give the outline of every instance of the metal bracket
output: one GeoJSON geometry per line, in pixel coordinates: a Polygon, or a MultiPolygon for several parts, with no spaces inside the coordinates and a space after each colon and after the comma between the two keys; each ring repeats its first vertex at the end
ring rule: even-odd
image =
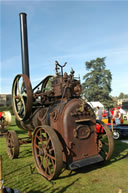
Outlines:
{"type": "Polygon", "coordinates": [[[67,62],[64,63],[64,65],[60,65],[58,61],[55,61],[55,65],[56,65],[55,70],[56,70],[56,75],[58,75],[58,70],[59,70],[59,67],[61,68],[61,74],[63,78],[63,69],[66,66],[67,62]],[[58,66],[60,66],[58,67],[58,66]]]}

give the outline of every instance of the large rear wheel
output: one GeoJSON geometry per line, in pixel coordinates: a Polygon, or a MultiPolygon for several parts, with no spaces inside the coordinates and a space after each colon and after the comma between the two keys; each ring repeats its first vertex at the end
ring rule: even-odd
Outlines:
{"type": "Polygon", "coordinates": [[[97,135],[98,135],[97,139],[98,145],[98,149],[99,153],[103,158],[105,160],[110,160],[111,157],[114,150],[114,141],[112,133],[107,125],[105,124],[101,121],[96,121],[98,125],[99,124],[101,127],[101,129],[97,135]]]}

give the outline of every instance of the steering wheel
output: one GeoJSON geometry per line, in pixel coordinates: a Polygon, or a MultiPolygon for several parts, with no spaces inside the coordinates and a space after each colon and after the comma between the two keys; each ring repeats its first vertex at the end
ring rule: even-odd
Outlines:
{"type": "Polygon", "coordinates": [[[12,91],[12,101],[13,111],[17,119],[17,120],[22,121],[27,120],[29,117],[31,113],[32,107],[32,98],[33,100],[32,93],[32,88],[31,83],[27,75],[23,74],[20,74],[16,76],[13,82],[12,91]]]}

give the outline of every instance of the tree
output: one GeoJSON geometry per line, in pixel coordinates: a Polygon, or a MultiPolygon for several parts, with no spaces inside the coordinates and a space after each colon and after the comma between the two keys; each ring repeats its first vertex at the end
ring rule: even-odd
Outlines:
{"type": "Polygon", "coordinates": [[[111,88],[112,75],[110,71],[106,69],[105,61],[106,57],[102,57],[104,58],[97,58],[94,60],[89,61],[91,62],[86,62],[85,64],[86,70],[90,71],[83,77],[84,83],[82,84],[83,92],[83,96],[89,101],[100,101],[104,106],[108,108],[108,107],[112,107],[113,105],[112,97],[110,96],[111,88]]]}
{"type": "Polygon", "coordinates": [[[121,92],[118,97],[118,99],[123,99],[128,98],[128,94],[123,94],[125,93],[121,92]]]}

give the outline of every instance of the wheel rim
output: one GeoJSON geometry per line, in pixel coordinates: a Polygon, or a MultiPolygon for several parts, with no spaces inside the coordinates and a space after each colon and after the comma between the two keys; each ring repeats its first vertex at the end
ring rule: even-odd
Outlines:
{"type": "Polygon", "coordinates": [[[19,143],[18,138],[15,132],[16,131],[10,131],[9,133],[8,131],[7,140],[7,151],[8,155],[11,159],[16,158],[18,157],[19,153],[19,143]]]}
{"type": "Polygon", "coordinates": [[[17,75],[14,80],[12,90],[12,104],[14,113],[16,117],[19,121],[24,120],[25,120],[30,116],[32,108],[32,89],[30,81],[28,77],[26,76],[28,75],[20,74],[22,75],[17,75]]]}
{"type": "Polygon", "coordinates": [[[114,150],[114,142],[112,133],[108,127],[108,126],[104,124],[104,123],[100,121],[101,122],[96,122],[101,125],[102,128],[103,126],[103,130],[102,134],[100,131],[98,134],[98,138],[97,136],[98,142],[98,150],[100,154],[103,158],[105,160],[110,160],[111,157],[114,150]]]}
{"type": "Polygon", "coordinates": [[[42,126],[44,127],[39,127],[35,129],[33,136],[33,153],[36,166],[39,172],[49,180],[57,178],[59,175],[63,166],[62,155],[62,148],[58,138],[54,130],[48,126],[42,126]]]}
{"type": "Polygon", "coordinates": [[[116,131],[114,131],[113,134],[113,138],[115,139],[119,139],[120,138],[120,134],[116,131]]]}

